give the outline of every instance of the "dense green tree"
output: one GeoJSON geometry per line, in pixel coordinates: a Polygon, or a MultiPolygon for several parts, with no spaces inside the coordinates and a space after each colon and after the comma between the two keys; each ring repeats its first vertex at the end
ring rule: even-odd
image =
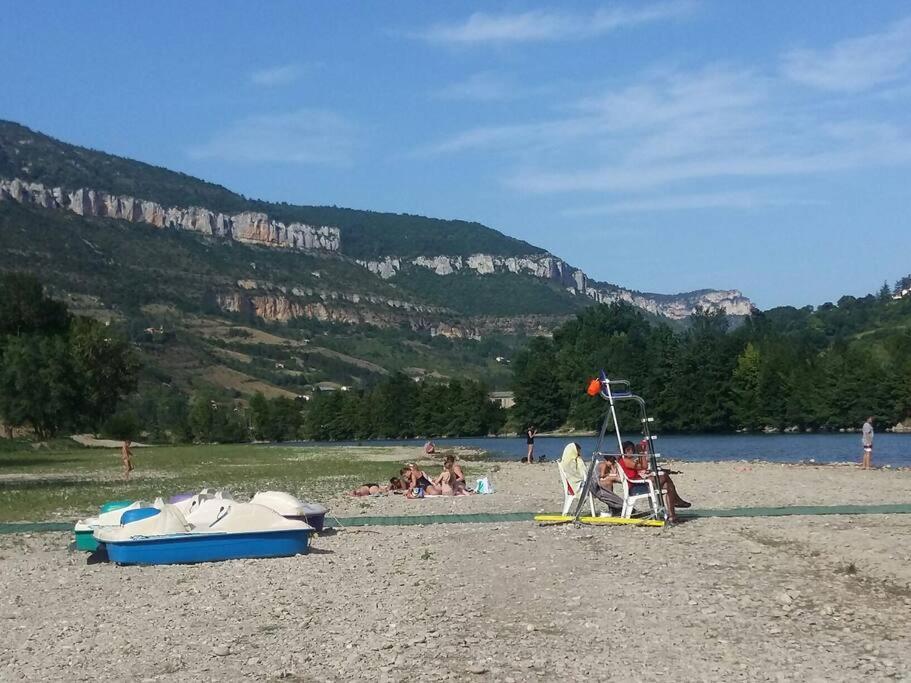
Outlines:
{"type": "Polygon", "coordinates": [[[786,307],[755,313],[731,330],[728,319],[719,313],[697,312],[683,331],[648,322],[640,313],[621,303],[590,308],[556,331],[552,339],[533,340],[514,362],[516,405],[514,412],[520,425],[532,421],[554,426],[595,427],[604,411],[603,403],[582,395],[585,381],[603,367],[611,377],[631,379],[634,388],[648,399],[659,428],[676,431],[716,431],[766,428],[832,429],[858,426],[868,414],[876,415],[886,425],[911,417],[911,299],[872,296],[840,298],[838,303],[799,309],[786,307]]]}
{"type": "Polygon", "coordinates": [[[137,414],[130,410],[122,410],[108,418],[102,429],[103,434],[113,439],[130,441],[138,439],[142,431],[142,425],[137,414]]]}
{"type": "Polygon", "coordinates": [[[303,416],[297,402],[284,397],[277,397],[269,400],[261,392],[257,392],[249,401],[249,414],[254,438],[271,441],[286,441],[298,438],[300,429],[303,422],[303,416]]]}
{"type": "Polygon", "coordinates": [[[107,416],[113,414],[119,402],[136,387],[139,360],[129,344],[108,327],[92,319],[78,317],[73,319],[68,336],[68,346],[72,361],[73,380],[78,387],[79,411],[93,428],[99,428],[107,416]]]}
{"type": "Polygon", "coordinates": [[[65,429],[98,429],[115,411],[122,398],[135,387],[138,362],[131,348],[111,329],[91,319],[70,316],[63,305],[46,297],[39,283],[32,278],[13,274],[0,277],[0,419],[10,426],[30,426],[41,439],[52,436],[65,429]]]}
{"type": "Polygon", "coordinates": [[[752,343],[748,343],[742,353],[738,356],[732,379],[732,389],[734,406],[733,413],[737,425],[747,429],[758,429],[761,425],[759,388],[761,354],[752,343]]]}
{"type": "Polygon", "coordinates": [[[307,438],[319,440],[340,440],[370,438],[397,438],[451,436],[478,436],[498,432],[506,421],[501,407],[489,400],[487,388],[479,382],[453,380],[447,384],[432,382],[416,382],[403,375],[391,375],[368,390],[319,392],[309,401],[302,429],[307,438]]]}
{"type": "Polygon", "coordinates": [[[248,417],[241,407],[233,402],[220,402],[212,391],[203,390],[196,393],[191,397],[188,418],[189,431],[194,441],[202,443],[224,442],[231,443],[250,440],[250,433],[248,423],[248,417]]]}
{"type": "Polygon", "coordinates": [[[542,338],[536,338],[531,341],[526,349],[517,355],[513,363],[515,376],[514,389],[516,404],[514,408],[514,419],[523,431],[528,425],[534,425],[543,430],[554,428],[564,423],[568,415],[570,404],[569,398],[560,382],[553,343],[549,340],[542,338]]]}
{"type": "Polygon", "coordinates": [[[70,318],[65,305],[46,296],[40,282],[33,276],[21,273],[0,273],[0,336],[35,333],[47,335],[64,333],[68,327],[70,318]]]}
{"type": "Polygon", "coordinates": [[[45,336],[33,335],[10,337],[6,343],[0,368],[0,413],[6,423],[15,426],[30,426],[41,439],[50,437],[69,427],[77,426],[83,421],[78,409],[78,387],[74,380],[70,357],[68,353],[66,337],[62,335],[45,336]]]}

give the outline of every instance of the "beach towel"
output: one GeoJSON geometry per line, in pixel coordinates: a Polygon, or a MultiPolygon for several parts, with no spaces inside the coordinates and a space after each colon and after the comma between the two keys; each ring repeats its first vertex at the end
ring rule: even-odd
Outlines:
{"type": "Polygon", "coordinates": [[[567,480],[567,482],[574,492],[578,492],[583,484],[586,477],[587,470],[580,452],[575,443],[570,443],[564,448],[560,463],[567,480]]]}

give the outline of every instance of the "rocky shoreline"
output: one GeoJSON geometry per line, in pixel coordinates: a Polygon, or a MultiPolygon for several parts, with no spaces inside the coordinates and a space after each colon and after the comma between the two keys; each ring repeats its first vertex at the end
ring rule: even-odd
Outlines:
{"type": "MultiPolygon", "coordinates": [[[[0,615],[3,619],[4,647],[0,649],[0,679],[184,681],[191,678],[231,680],[380,680],[577,681],[623,676],[631,680],[769,681],[792,680],[911,680],[911,514],[819,517],[700,519],[662,530],[621,527],[542,527],[531,523],[438,525],[347,529],[320,535],[308,556],[190,566],[130,567],[86,563],[86,555],[67,550],[68,534],[0,536],[0,615]]],[[[775,505],[908,502],[911,472],[739,463],[686,463],[677,483],[698,508],[775,505]]],[[[393,496],[359,499],[341,496],[329,501],[335,514],[445,514],[459,512],[554,509],[560,498],[554,465],[468,463],[474,473],[486,472],[498,491],[492,496],[412,501],[393,496]]]]}

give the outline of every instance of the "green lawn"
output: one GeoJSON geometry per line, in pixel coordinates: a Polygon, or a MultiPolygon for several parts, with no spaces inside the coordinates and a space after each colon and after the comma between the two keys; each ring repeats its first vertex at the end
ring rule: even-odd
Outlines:
{"type": "Polygon", "coordinates": [[[248,445],[165,446],[134,449],[134,474],[129,482],[122,480],[119,450],[87,448],[56,441],[46,448],[35,448],[27,442],[11,442],[0,439],[0,522],[21,521],[59,521],[73,519],[95,512],[101,503],[112,500],[152,499],[207,487],[226,488],[238,495],[250,495],[259,490],[284,490],[304,498],[320,501],[367,481],[385,482],[399,470],[400,461],[358,457],[356,448],[271,447],[248,445]]]}

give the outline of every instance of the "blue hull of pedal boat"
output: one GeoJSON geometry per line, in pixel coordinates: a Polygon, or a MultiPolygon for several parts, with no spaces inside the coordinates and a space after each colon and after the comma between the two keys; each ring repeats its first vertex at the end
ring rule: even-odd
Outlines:
{"type": "Polygon", "coordinates": [[[121,541],[107,541],[102,544],[106,550],[110,560],[121,565],[145,565],[188,564],[238,559],[286,557],[308,553],[311,529],[282,529],[251,532],[189,533],[134,538],[121,541]]]}

